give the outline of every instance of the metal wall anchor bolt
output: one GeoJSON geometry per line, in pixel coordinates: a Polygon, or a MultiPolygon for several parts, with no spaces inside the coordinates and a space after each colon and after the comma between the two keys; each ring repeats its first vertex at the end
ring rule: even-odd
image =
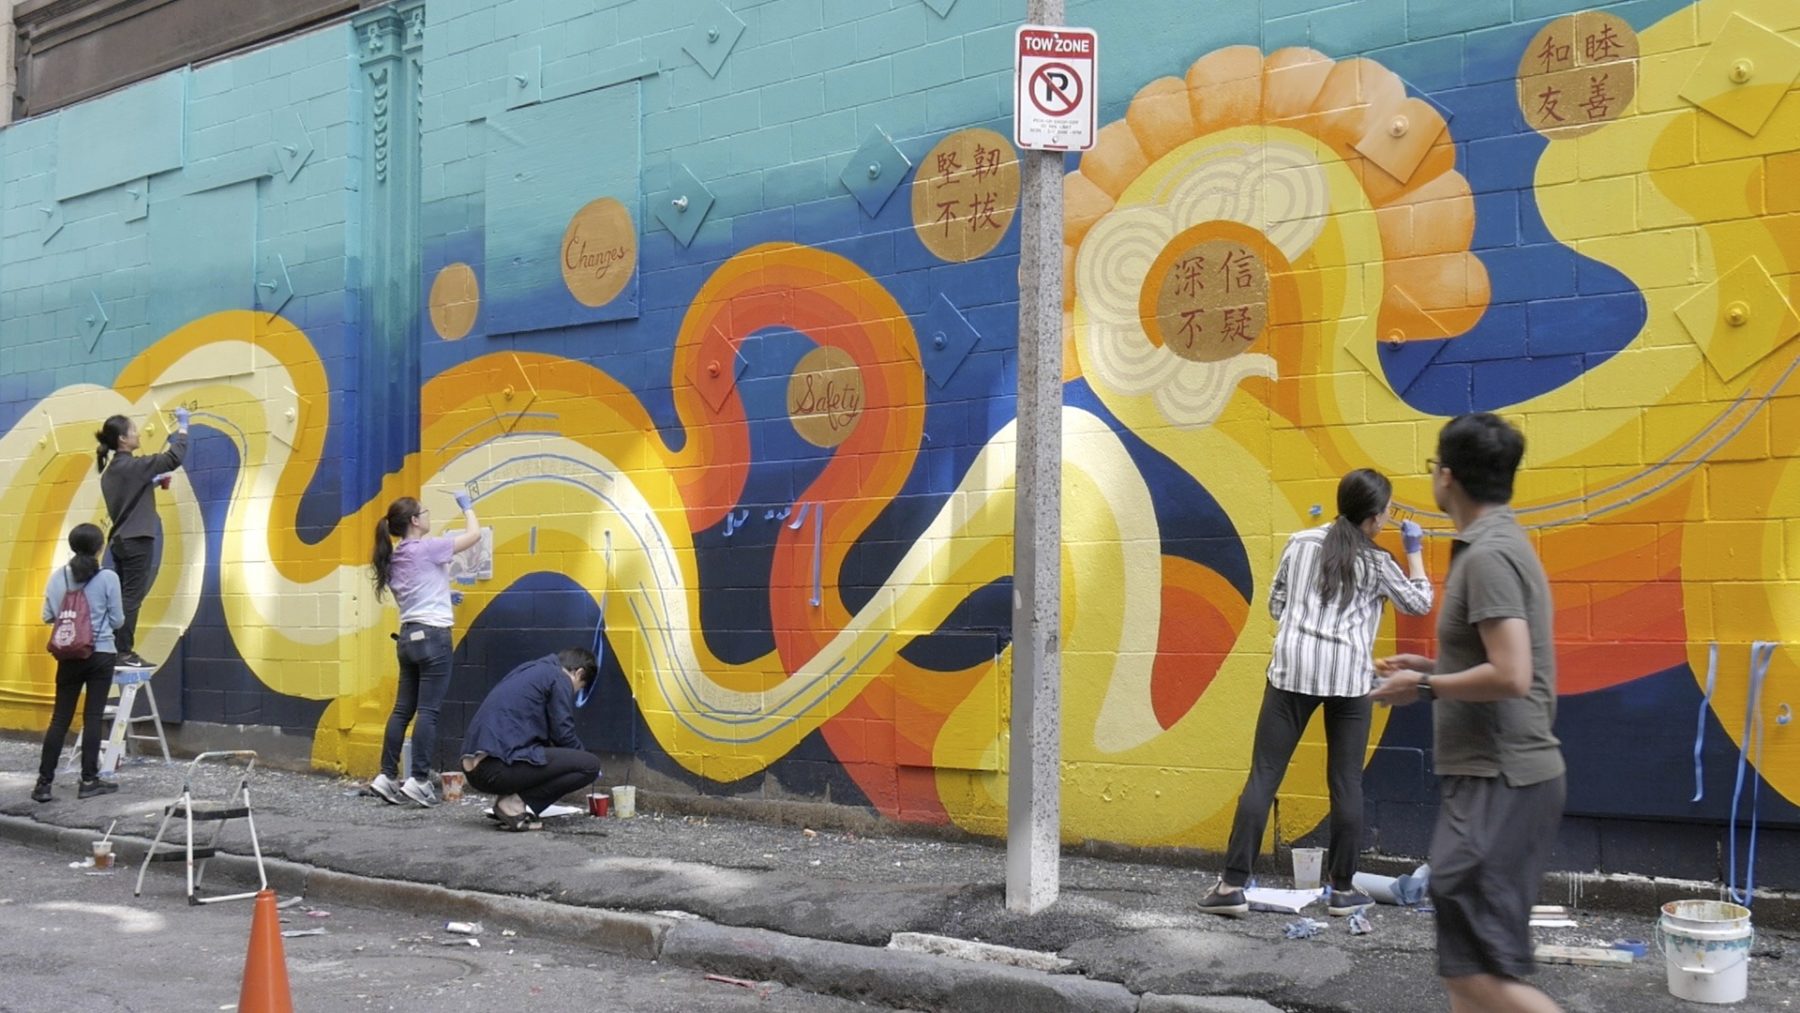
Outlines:
{"type": "Polygon", "coordinates": [[[711,360],[706,367],[709,376],[714,377],[718,377],[721,372],[721,364],[716,360],[711,360]]]}
{"type": "Polygon", "coordinates": [[[290,407],[285,410],[284,415],[285,419],[290,422],[294,421],[297,414],[294,408],[290,407]]]}
{"type": "Polygon", "coordinates": [[[297,154],[298,149],[296,145],[288,144],[282,145],[282,150],[288,154],[293,155],[297,154]]]}
{"type": "Polygon", "coordinates": [[[687,196],[683,195],[673,199],[671,204],[674,210],[679,213],[683,213],[688,209],[689,203],[687,196]]]}
{"type": "Polygon", "coordinates": [[[936,332],[933,338],[933,347],[937,350],[942,350],[947,347],[947,336],[942,332],[936,332]]]}
{"type": "Polygon", "coordinates": [[[84,318],[84,323],[90,326],[95,323],[95,317],[90,315],[84,318]]]}
{"type": "Polygon", "coordinates": [[[509,385],[504,388],[502,393],[505,400],[510,401],[514,399],[515,395],[515,388],[509,385]]]}
{"type": "Polygon", "coordinates": [[[719,28],[715,27],[710,27],[707,31],[707,39],[709,43],[714,43],[718,41],[721,34],[719,28]]]}
{"type": "Polygon", "coordinates": [[[880,176],[881,171],[881,167],[879,163],[871,163],[868,168],[868,175],[871,180],[876,179],[880,176]]]}
{"type": "Polygon", "coordinates": [[[259,288],[271,291],[278,287],[278,283],[273,281],[259,281],[257,284],[259,288]]]}
{"type": "Polygon", "coordinates": [[[1751,317],[1750,307],[1745,303],[1740,301],[1731,303],[1728,307],[1725,314],[1728,324],[1733,327],[1741,327],[1748,323],[1751,317]]]}
{"type": "Polygon", "coordinates": [[[1386,337],[1387,342],[1392,346],[1399,346],[1405,339],[1405,332],[1397,328],[1389,331],[1386,337]]]}
{"type": "Polygon", "coordinates": [[[527,76],[522,74],[514,74],[513,79],[520,87],[524,87],[529,84],[529,80],[527,76]]]}
{"type": "Polygon", "coordinates": [[[1755,68],[1752,59],[1742,58],[1734,62],[1729,76],[1732,81],[1739,84],[1746,83],[1753,77],[1755,68]]]}
{"type": "Polygon", "coordinates": [[[1409,122],[1406,116],[1402,115],[1394,117],[1389,126],[1388,131],[1392,137],[1399,138],[1405,135],[1409,128],[1409,122]]]}

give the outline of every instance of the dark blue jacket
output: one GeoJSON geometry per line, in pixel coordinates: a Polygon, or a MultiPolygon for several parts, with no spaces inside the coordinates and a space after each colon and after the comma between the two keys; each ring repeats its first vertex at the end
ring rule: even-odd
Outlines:
{"type": "Polygon", "coordinates": [[[541,766],[546,763],[544,747],[584,749],[574,730],[574,686],[554,654],[522,664],[507,675],[488,694],[471,721],[462,747],[465,755],[484,753],[507,763],[524,763],[541,766]]]}

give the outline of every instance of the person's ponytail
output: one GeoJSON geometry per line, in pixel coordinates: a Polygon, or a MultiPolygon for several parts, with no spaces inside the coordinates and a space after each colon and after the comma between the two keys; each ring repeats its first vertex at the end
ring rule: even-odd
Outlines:
{"type": "Polygon", "coordinates": [[[377,524],[371,562],[377,601],[390,588],[390,569],[393,552],[393,540],[405,536],[412,520],[420,514],[420,506],[415,498],[403,497],[392,502],[385,515],[377,524]]]}
{"type": "Polygon", "coordinates": [[[1370,469],[1358,469],[1345,475],[1340,481],[1337,492],[1338,515],[1325,534],[1321,550],[1317,590],[1323,605],[1329,606],[1335,602],[1348,604],[1354,600],[1358,581],[1357,564],[1363,553],[1376,546],[1362,528],[1363,523],[1386,510],[1391,499],[1392,486],[1386,477],[1370,469]]]}
{"type": "Polygon", "coordinates": [[[94,433],[98,444],[96,452],[97,471],[104,472],[111,455],[119,450],[119,441],[130,432],[131,424],[130,419],[122,415],[115,415],[106,419],[101,428],[94,433]]]}
{"type": "Polygon", "coordinates": [[[70,576],[74,585],[83,585],[94,578],[100,570],[99,555],[105,543],[104,533],[95,525],[83,522],[72,529],[68,541],[73,553],[69,564],[70,576]]]}

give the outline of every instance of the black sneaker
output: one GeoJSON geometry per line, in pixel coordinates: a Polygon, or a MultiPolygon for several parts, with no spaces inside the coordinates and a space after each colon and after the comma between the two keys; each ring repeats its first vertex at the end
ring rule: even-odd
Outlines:
{"type": "Polygon", "coordinates": [[[117,656],[115,663],[115,668],[143,668],[154,667],[153,665],[134,651],[130,651],[117,656]]]}
{"type": "Polygon", "coordinates": [[[1327,903],[1328,915],[1341,917],[1350,915],[1375,904],[1374,898],[1358,890],[1341,891],[1334,888],[1329,891],[1327,903]]]}
{"type": "Polygon", "coordinates": [[[53,797],[51,791],[51,782],[39,780],[36,784],[31,794],[31,798],[34,802],[45,803],[52,801],[53,797]]]}
{"type": "Polygon", "coordinates": [[[83,799],[116,792],[120,789],[117,782],[97,778],[81,781],[78,788],[78,798],[83,799]]]}
{"type": "Polygon", "coordinates": [[[1229,917],[1240,917],[1248,913],[1249,907],[1243,888],[1231,888],[1221,882],[1198,902],[1198,906],[1201,912],[1229,917]]]}

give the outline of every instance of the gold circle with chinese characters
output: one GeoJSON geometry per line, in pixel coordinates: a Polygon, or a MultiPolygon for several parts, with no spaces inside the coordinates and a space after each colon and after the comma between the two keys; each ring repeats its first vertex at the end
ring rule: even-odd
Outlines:
{"type": "Polygon", "coordinates": [[[1518,74],[1518,101],[1526,122],[1535,130],[1560,137],[1575,136],[1595,130],[1620,116],[1635,95],[1639,46],[1636,30],[1615,15],[1592,10],[1552,20],[1534,36],[1521,58],[1518,74]]]}
{"type": "Polygon", "coordinates": [[[428,298],[428,312],[434,329],[440,338],[451,341],[460,340],[472,330],[479,313],[479,283],[474,271],[467,263],[457,262],[446,266],[435,276],[428,298]]]}
{"type": "Polygon", "coordinates": [[[1267,325],[1270,288],[1269,271],[1256,247],[1220,233],[1216,223],[1207,223],[1188,230],[1167,245],[1148,271],[1140,297],[1140,316],[1147,336],[1183,358],[1201,362],[1218,362],[1243,353],[1261,336],[1267,325]]]}
{"type": "Polygon", "coordinates": [[[846,351],[834,347],[818,347],[807,353],[799,362],[790,378],[787,394],[787,407],[793,426],[802,438],[815,446],[829,448],[838,446],[850,437],[863,414],[865,389],[859,367],[846,351]]]}
{"type": "Polygon", "coordinates": [[[948,134],[932,149],[918,168],[912,187],[911,204],[914,228],[924,246],[939,258],[953,262],[967,262],[991,252],[1003,239],[1017,211],[1020,189],[1020,174],[1017,152],[1006,138],[991,130],[976,128],[948,134]]]}
{"type": "Polygon", "coordinates": [[[575,214],[566,228],[561,247],[562,276],[570,292],[583,306],[598,307],[608,304],[622,292],[637,266],[636,230],[629,211],[616,198],[604,197],[588,203],[575,214]]]}

